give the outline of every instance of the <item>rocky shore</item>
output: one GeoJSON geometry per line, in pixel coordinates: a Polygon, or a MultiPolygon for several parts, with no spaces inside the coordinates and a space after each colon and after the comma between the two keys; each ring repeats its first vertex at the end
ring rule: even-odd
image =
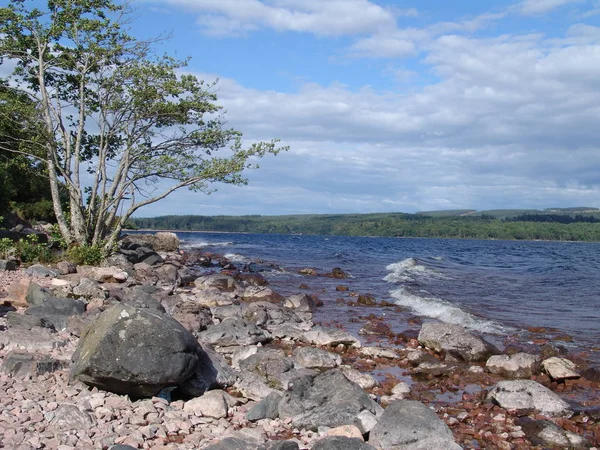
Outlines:
{"type": "Polygon", "coordinates": [[[102,267],[78,267],[62,262],[53,267],[35,266],[18,270],[11,264],[0,265],[0,449],[262,449],[266,450],[473,449],[597,448],[600,444],[600,388],[598,371],[548,345],[527,343],[498,347],[457,326],[433,322],[420,323],[418,332],[395,332],[375,310],[383,309],[391,318],[397,306],[378,302],[371,296],[349,291],[342,268],[320,275],[310,268],[301,272],[308,282],[322,275],[334,281],[343,304],[365,312],[351,324],[342,316],[317,324],[321,306],[319,296],[303,283],[295,294],[282,295],[271,288],[266,278],[251,265],[237,266],[219,255],[180,252],[177,237],[170,233],[128,236],[102,267]]]}

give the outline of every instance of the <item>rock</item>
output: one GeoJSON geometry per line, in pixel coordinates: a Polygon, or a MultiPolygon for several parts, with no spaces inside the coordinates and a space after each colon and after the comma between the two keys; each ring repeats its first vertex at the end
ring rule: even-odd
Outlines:
{"type": "Polygon", "coordinates": [[[332,428],[326,432],[327,436],[341,436],[349,438],[357,438],[364,442],[363,434],[357,426],[353,425],[343,425],[338,427],[332,428]]]}
{"type": "Polygon", "coordinates": [[[303,268],[305,269],[300,269],[298,272],[299,274],[313,276],[318,276],[318,273],[315,269],[311,268],[303,268]]]}
{"type": "Polygon", "coordinates": [[[46,328],[56,331],[53,324],[46,319],[41,317],[34,316],[16,313],[17,312],[7,312],[6,319],[7,327],[12,330],[22,329],[25,330],[30,330],[35,327],[39,327],[46,328]]]}
{"type": "Polygon", "coordinates": [[[191,301],[180,301],[169,311],[170,315],[184,326],[189,331],[193,333],[206,330],[210,326],[214,324],[212,314],[209,308],[191,301]]]}
{"type": "Polygon", "coordinates": [[[428,322],[423,324],[418,337],[419,343],[424,346],[437,352],[442,352],[468,362],[486,361],[493,354],[499,353],[498,349],[483,339],[468,332],[463,328],[456,325],[442,323],[428,322]]]}
{"type": "Polygon", "coordinates": [[[115,267],[123,271],[127,272],[129,276],[132,276],[134,272],[133,263],[129,261],[127,257],[123,254],[118,252],[112,254],[102,261],[101,266],[104,267],[115,267]]]}
{"type": "Polygon", "coordinates": [[[34,264],[23,271],[28,275],[44,278],[53,278],[59,276],[60,272],[58,270],[52,269],[42,265],[38,264],[34,264]]]}
{"type": "Polygon", "coordinates": [[[44,303],[47,298],[54,297],[53,293],[48,289],[41,286],[34,282],[30,282],[28,285],[26,296],[25,298],[28,306],[38,306],[44,303]]]}
{"type": "Polygon", "coordinates": [[[166,311],[164,307],[156,296],[160,290],[154,286],[148,286],[140,285],[142,286],[137,286],[132,289],[126,291],[121,300],[123,304],[136,308],[149,310],[163,315],[166,311]]]}
{"type": "Polygon", "coordinates": [[[548,375],[553,380],[558,381],[562,381],[566,379],[576,379],[580,378],[580,374],[576,370],[576,365],[571,361],[564,358],[556,357],[551,357],[543,361],[541,365],[542,371],[548,375]]]}
{"type": "Polygon", "coordinates": [[[278,416],[278,411],[279,403],[282,397],[278,392],[272,392],[263,399],[257,403],[254,407],[250,409],[246,415],[246,419],[251,422],[253,422],[264,419],[276,419],[278,416]]]}
{"type": "Polygon", "coordinates": [[[177,287],[182,285],[178,266],[172,263],[165,263],[154,268],[154,272],[158,278],[159,284],[167,286],[173,286],[177,287]]]}
{"type": "Polygon", "coordinates": [[[315,442],[312,448],[314,450],[377,450],[376,448],[365,443],[362,439],[343,436],[328,436],[315,442]]]}
{"type": "MultiPolygon", "coordinates": [[[[303,321],[293,310],[270,303],[270,302],[261,301],[247,305],[243,312],[243,318],[262,327],[269,327],[282,324],[289,325],[307,325],[303,321]]],[[[310,325],[304,327],[310,330],[310,325]]]]}
{"type": "Polygon", "coordinates": [[[285,441],[268,441],[257,450],[301,450],[297,442],[289,440],[285,441]]]}
{"type": "Polygon", "coordinates": [[[158,252],[177,252],[180,246],[180,241],[176,234],[172,232],[157,232],[154,236],[153,249],[158,252]]]}
{"type": "Polygon", "coordinates": [[[532,380],[505,380],[497,383],[488,393],[487,399],[510,411],[528,411],[533,410],[548,415],[570,415],[569,404],[562,400],[559,396],[542,385],[532,380]]]}
{"type": "Polygon", "coordinates": [[[407,382],[401,381],[392,388],[391,392],[393,397],[400,399],[401,399],[405,398],[403,397],[409,394],[411,390],[407,382]]]}
{"type": "Polygon", "coordinates": [[[416,401],[399,400],[390,403],[370,433],[369,443],[382,450],[392,449],[397,450],[427,450],[431,449],[458,450],[462,448],[454,442],[452,433],[446,424],[429,408],[423,404],[416,401]]]}
{"type": "Polygon", "coordinates": [[[370,294],[362,294],[358,296],[357,301],[358,304],[366,306],[374,306],[377,304],[376,300],[374,296],[370,294]]]}
{"type": "Polygon", "coordinates": [[[10,351],[4,358],[0,367],[0,371],[14,378],[25,379],[34,376],[38,376],[47,373],[52,373],[62,369],[68,366],[68,361],[60,361],[48,356],[44,356],[37,354],[27,353],[15,351],[10,351]]]}
{"type": "Polygon", "coordinates": [[[0,347],[9,345],[13,348],[36,351],[48,351],[66,346],[69,339],[59,336],[46,328],[34,327],[30,329],[19,328],[15,329],[10,329],[0,333],[0,347]]]}
{"type": "Polygon", "coordinates": [[[233,386],[237,378],[237,374],[227,363],[222,356],[217,353],[207,344],[203,343],[201,346],[203,351],[199,355],[199,362],[193,375],[179,386],[178,390],[184,397],[196,397],[211,389],[218,389],[233,386]]]}
{"type": "Polygon", "coordinates": [[[85,277],[80,280],[78,285],[73,288],[73,294],[79,298],[83,298],[87,300],[96,299],[105,299],[108,297],[108,293],[101,288],[99,284],[95,281],[85,277]]]}
{"type": "Polygon", "coordinates": [[[357,347],[361,347],[360,341],[355,337],[343,330],[338,329],[326,330],[320,327],[315,327],[310,331],[306,332],[304,335],[304,339],[311,344],[319,346],[335,346],[342,344],[357,347]]]}
{"type": "Polygon", "coordinates": [[[29,278],[24,278],[13,282],[6,289],[7,295],[2,300],[11,304],[16,307],[25,307],[29,305],[26,299],[29,287],[31,282],[29,278]]]}
{"type": "Polygon", "coordinates": [[[219,324],[209,326],[205,331],[198,333],[198,338],[203,341],[215,346],[255,345],[254,344],[267,342],[270,338],[265,332],[254,324],[239,318],[226,318],[219,324]]]}
{"type": "Polygon", "coordinates": [[[525,353],[517,353],[512,355],[494,355],[489,358],[486,363],[487,370],[492,373],[501,375],[508,378],[529,378],[539,371],[540,360],[539,356],[525,353]]]}
{"type": "Polygon", "coordinates": [[[229,437],[222,440],[217,443],[208,446],[203,450],[256,450],[257,446],[256,442],[251,442],[237,438],[229,437]]]}
{"type": "Polygon", "coordinates": [[[333,268],[331,272],[329,273],[324,274],[323,276],[331,278],[342,279],[350,278],[348,277],[350,276],[341,269],[342,268],[337,267],[333,268]]]}
{"type": "Polygon", "coordinates": [[[280,303],[286,299],[281,295],[272,290],[270,287],[264,286],[248,286],[244,291],[242,296],[242,300],[246,302],[261,302],[280,303]]]}
{"type": "Polygon", "coordinates": [[[349,367],[342,367],[342,371],[345,376],[352,382],[356,383],[363,389],[367,390],[373,388],[379,384],[377,380],[374,377],[367,373],[363,373],[353,368],[349,367]]]}
{"type": "Polygon", "coordinates": [[[342,360],[341,356],[338,354],[326,351],[318,348],[308,347],[301,347],[294,350],[293,354],[295,365],[300,367],[318,369],[325,369],[337,367],[341,364],[342,360]]]}
{"type": "Polygon", "coordinates": [[[68,321],[69,317],[84,314],[86,309],[84,301],[67,298],[63,298],[47,297],[42,304],[28,308],[24,313],[27,315],[39,317],[52,325],[55,330],[65,330],[68,325],[68,321]]]}
{"type": "Polygon", "coordinates": [[[77,272],[77,268],[76,265],[68,261],[61,261],[57,263],[57,269],[62,275],[73,274],[77,272]]]}
{"type": "Polygon", "coordinates": [[[523,417],[516,420],[516,425],[520,426],[527,437],[534,445],[555,448],[583,449],[590,448],[590,446],[586,439],[574,433],[565,430],[552,422],[545,420],[534,420],[528,417],[523,417]]]}
{"type": "Polygon", "coordinates": [[[54,412],[54,416],[52,420],[50,420],[50,429],[59,431],[78,430],[87,430],[96,424],[95,420],[88,412],[80,410],[76,405],[70,404],[61,404],[54,412]]]}
{"type": "Polygon", "coordinates": [[[289,388],[284,393],[279,405],[279,417],[283,419],[291,417],[293,426],[315,430],[322,426],[334,427],[353,424],[357,421],[357,416],[365,410],[375,414],[380,407],[356,384],[349,381],[340,370],[332,370],[318,375],[298,377],[291,382],[289,388]]]}
{"type": "Polygon", "coordinates": [[[227,305],[215,306],[210,308],[213,318],[217,320],[222,321],[227,318],[231,318],[240,317],[242,314],[242,310],[240,305],[232,304],[227,305]]]}
{"type": "Polygon", "coordinates": [[[226,418],[228,414],[228,405],[224,395],[226,395],[222,390],[213,390],[205,393],[200,397],[195,398],[186,402],[183,409],[186,412],[195,414],[196,416],[209,417],[217,419],[226,418]]]}
{"type": "Polygon", "coordinates": [[[13,260],[0,260],[0,271],[14,271],[17,269],[17,265],[15,261],[13,260]]]}
{"type": "Polygon", "coordinates": [[[247,398],[254,400],[259,401],[276,391],[266,383],[265,378],[254,372],[247,370],[242,370],[239,374],[238,379],[235,384],[236,389],[242,393],[247,398]]]}
{"type": "Polygon", "coordinates": [[[284,383],[283,378],[284,374],[291,371],[294,367],[294,363],[292,359],[285,356],[281,350],[273,349],[264,349],[264,348],[244,359],[239,361],[239,366],[242,371],[249,371],[258,374],[271,388],[282,389],[284,383]]]}
{"type": "Polygon", "coordinates": [[[128,273],[118,267],[113,267],[78,266],[77,272],[83,276],[91,279],[97,282],[104,283],[110,282],[111,283],[123,283],[127,281],[129,277],[128,273]]]}
{"type": "Polygon", "coordinates": [[[202,350],[193,335],[186,330],[175,320],[166,315],[124,305],[117,305],[103,312],[89,327],[81,338],[74,354],[70,377],[89,385],[120,394],[125,394],[135,397],[156,396],[163,388],[178,386],[194,375],[202,350]]]}
{"type": "Polygon", "coordinates": [[[300,312],[308,312],[312,313],[316,310],[316,305],[313,298],[307,294],[298,294],[288,297],[285,301],[284,306],[290,308],[294,309],[300,312]]]}
{"type": "Polygon", "coordinates": [[[363,347],[359,349],[359,353],[361,356],[370,357],[382,358],[393,359],[398,359],[399,355],[393,349],[389,349],[377,347],[363,347]]]}
{"type": "Polygon", "coordinates": [[[269,285],[268,280],[262,275],[258,273],[238,273],[235,277],[236,280],[246,286],[265,286],[269,285]]]}
{"type": "Polygon", "coordinates": [[[201,290],[214,288],[221,292],[228,292],[240,294],[243,294],[244,290],[235,280],[233,277],[219,274],[213,274],[211,275],[206,275],[198,278],[194,281],[194,285],[201,290]]]}

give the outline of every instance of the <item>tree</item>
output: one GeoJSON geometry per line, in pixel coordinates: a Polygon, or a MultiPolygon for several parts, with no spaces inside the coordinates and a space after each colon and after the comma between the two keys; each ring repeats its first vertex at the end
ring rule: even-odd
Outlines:
{"type": "Polygon", "coordinates": [[[110,0],[47,0],[47,10],[33,8],[30,0],[12,0],[9,6],[0,8],[0,56],[17,64],[9,80],[34,101],[43,124],[44,138],[39,140],[41,156],[31,153],[47,165],[50,189],[58,226],[66,242],[82,245],[102,245],[107,249],[111,249],[128,218],[141,207],[159,201],[182,187],[210,194],[214,182],[245,184],[244,169],[257,167],[253,161],[269,153],[274,154],[287,148],[278,147],[278,141],[262,142],[243,148],[241,132],[226,128],[225,119],[211,84],[207,85],[192,75],[184,73],[186,63],[167,56],[155,56],[152,51],[153,42],[136,40],[124,31],[128,16],[126,8],[110,0]],[[64,209],[60,201],[59,183],[64,183],[68,192],[68,207],[64,209]]]}

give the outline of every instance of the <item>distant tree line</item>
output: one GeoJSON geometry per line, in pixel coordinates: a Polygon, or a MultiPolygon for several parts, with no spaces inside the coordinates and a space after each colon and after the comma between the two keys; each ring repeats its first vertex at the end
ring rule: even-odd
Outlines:
{"type": "Polygon", "coordinates": [[[516,222],[550,222],[566,224],[577,223],[581,222],[588,223],[600,223],[600,219],[593,216],[588,216],[579,214],[574,216],[565,214],[521,214],[521,215],[504,219],[505,221],[516,222]]]}
{"type": "Polygon", "coordinates": [[[447,217],[433,217],[417,214],[389,213],[373,214],[306,215],[264,216],[255,215],[243,216],[164,216],[152,218],[134,218],[133,222],[137,228],[195,231],[204,231],[295,234],[365,236],[453,238],[519,240],[600,241],[600,226],[598,219],[584,220],[573,217],[571,221],[554,220],[528,220],[525,216],[519,220],[502,220],[489,216],[447,217]]]}

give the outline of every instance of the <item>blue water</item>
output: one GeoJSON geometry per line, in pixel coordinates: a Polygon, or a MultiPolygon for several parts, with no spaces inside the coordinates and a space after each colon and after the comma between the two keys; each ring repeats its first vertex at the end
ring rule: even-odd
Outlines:
{"type": "Polygon", "coordinates": [[[311,267],[325,273],[338,266],[353,277],[349,280],[342,280],[357,292],[374,294],[376,298],[401,305],[415,315],[460,324],[473,330],[494,335],[519,334],[528,327],[546,327],[571,336],[574,342],[565,344],[579,350],[597,351],[600,344],[600,243],[588,243],[455,240],[451,239],[416,239],[212,233],[178,233],[185,246],[223,254],[240,263],[258,259],[277,266],[282,269],[267,271],[265,275],[282,294],[297,293],[299,284],[305,281],[331,288],[332,282],[297,275],[299,268],[311,267]]]}

